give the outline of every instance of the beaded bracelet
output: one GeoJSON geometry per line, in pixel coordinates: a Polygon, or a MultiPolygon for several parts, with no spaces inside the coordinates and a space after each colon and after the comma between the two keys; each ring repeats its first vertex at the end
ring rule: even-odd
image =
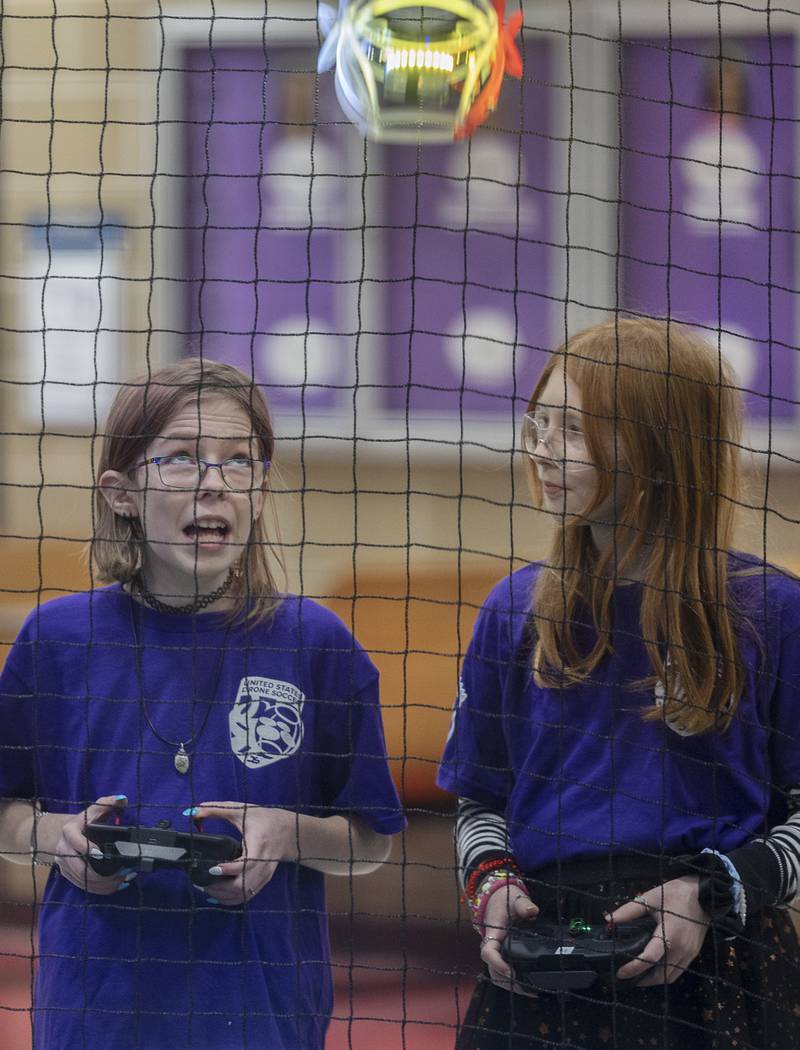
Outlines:
{"type": "Polygon", "coordinates": [[[513,886],[523,891],[526,897],[528,892],[525,884],[515,871],[497,870],[487,876],[481,884],[479,892],[474,899],[470,899],[469,903],[473,920],[473,927],[483,939],[485,935],[485,928],[484,919],[488,904],[494,893],[502,889],[508,890],[513,886]]]}
{"type": "Polygon", "coordinates": [[[506,856],[484,861],[478,864],[471,874],[465,886],[465,890],[463,899],[468,902],[476,895],[477,888],[487,874],[498,869],[509,870],[518,876],[522,875],[512,857],[506,856]]]}

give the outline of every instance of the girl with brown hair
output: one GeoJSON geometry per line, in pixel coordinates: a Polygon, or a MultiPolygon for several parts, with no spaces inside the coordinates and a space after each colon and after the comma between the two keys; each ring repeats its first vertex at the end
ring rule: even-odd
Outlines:
{"type": "Polygon", "coordinates": [[[260,389],[235,367],[189,358],[128,385],[119,393],[106,424],[95,495],[94,559],[99,573],[111,586],[56,599],[37,608],[25,623],[0,676],[3,757],[0,772],[0,849],[14,861],[53,865],[40,907],[40,932],[32,1017],[35,1047],[50,1050],[82,1046],[168,1048],[322,1050],[332,1004],[323,874],[348,875],[370,871],[387,858],[390,835],[405,825],[389,774],[379,710],[377,670],[336,616],[309,599],[279,593],[268,559],[272,539],[263,521],[274,449],[272,423],[260,389]],[[125,869],[104,875],[91,867],[87,823],[106,821],[114,810],[117,823],[191,831],[204,819],[204,831],[241,838],[241,857],[210,867],[210,885],[194,886],[182,871],[125,869]]]}
{"type": "Polygon", "coordinates": [[[521,436],[535,503],[554,517],[556,526],[549,558],[513,573],[492,592],[480,613],[468,653],[438,782],[460,796],[457,835],[461,872],[486,966],[458,1037],[458,1050],[515,1050],[553,1045],[586,1048],[793,1048],[800,1044],[800,954],[787,906],[796,894],[800,869],[800,754],[796,731],[800,688],[800,583],[792,576],[731,548],[739,485],[741,404],[733,379],[719,354],[686,328],[665,321],[619,318],[583,331],[551,356],[531,397],[521,436]],[[537,991],[516,975],[502,952],[511,927],[579,923],[609,929],[646,918],[654,925],[638,957],[614,968],[610,983],[566,991],[537,991]]]}

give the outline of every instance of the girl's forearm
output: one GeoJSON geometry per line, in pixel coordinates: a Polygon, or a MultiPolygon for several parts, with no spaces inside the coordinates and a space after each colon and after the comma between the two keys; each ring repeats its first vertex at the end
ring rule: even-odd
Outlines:
{"type": "Polygon", "coordinates": [[[391,846],[391,837],[377,833],[357,818],[338,815],[320,818],[301,814],[291,814],[293,825],[293,846],[287,859],[327,874],[344,876],[369,873],[381,865],[388,857],[391,846]]]}
{"type": "Polygon", "coordinates": [[[10,801],[0,802],[0,856],[11,862],[29,864],[31,860],[31,836],[33,824],[33,805],[24,802],[10,801]]]}
{"type": "MultiPolygon", "coordinates": [[[[332,875],[366,874],[381,865],[389,855],[391,839],[374,831],[357,818],[337,815],[321,818],[287,812],[289,848],[286,859],[332,875]]],[[[31,864],[35,845],[35,858],[38,863],[53,863],[63,824],[73,815],[42,813],[26,802],[8,801],[0,803],[0,855],[14,863],[31,864]]]]}
{"type": "Polygon", "coordinates": [[[0,855],[13,863],[30,864],[34,858],[37,863],[53,863],[62,827],[72,815],[43,813],[32,803],[17,801],[0,802],[0,855]]]}
{"type": "Polygon", "coordinates": [[[511,853],[507,823],[503,814],[466,798],[459,797],[455,833],[460,883],[465,888],[471,874],[478,866],[481,861],[510,856],[511,853]]]}

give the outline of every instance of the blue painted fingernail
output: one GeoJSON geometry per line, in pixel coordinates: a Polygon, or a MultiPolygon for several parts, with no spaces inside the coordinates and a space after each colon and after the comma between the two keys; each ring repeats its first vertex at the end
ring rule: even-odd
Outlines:
{"type": "Polygon", "coordinates": [[[115,797],[116,800],[119,801],[127,800],[128,795],[124,794],[117,794],[115,797]]]}
{"type": "Polygon", "coordinates": [[[133,871],[125,876],[125,880],[126,884],[128,884],[138,877],[138,872],[133,871]]]}
{"type": "Polygon", "coordinates": [[[117,887],[117,891],[115,892],[120,892],[126,889],[130,888],[130,882],[125,881],[120,885],[117,887]]]}
{"type": "Polygon", "coordinates": [[[214,866],[209,869],[209,874],[213,876],[222,876],[223,874],[222,868],[218,866],[214,866]]]}
{"type": "Polygon", "coordinates": [[[199,811],[199,807],[190,807],[182,811],[182,815],[188,817],[196,816],[199,811]]]}
{"type": "Polygon", "coordinates": [[[207,903],[214,905],[217,905],[221,902],[219,900],[211,896],[207,896],[206,899],[207,903]]]}

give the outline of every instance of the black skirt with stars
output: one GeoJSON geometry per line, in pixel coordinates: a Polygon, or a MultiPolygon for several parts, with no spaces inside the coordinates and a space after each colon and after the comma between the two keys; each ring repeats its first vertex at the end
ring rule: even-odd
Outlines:
{"type": "MultiPolygon", "coordinates": [[[[584,991],[540,992],[533,997],[511,993],[492,984],[484,974],[479,980],[456,1041],[456,1050],[531,1050],[557,1047],[584,1050],[800,1050],[800,950],[790,911],[769,909],[749,919],[742,935],[731,940],[711,926],[700,954],[681,977],[671,985],[644,988],[594,985],[584,991]]],[[[540,918],[567,923],[578,916],[591,923],[603,923],[603,915],[659,883],[657,863],[637,861],[632,865],[613,865],[615,870],[604,877],[595,861],[588,866],[564,866],[558,873],[547,872],[530,881],[531,898],[540,906],[540,918]]]]}

